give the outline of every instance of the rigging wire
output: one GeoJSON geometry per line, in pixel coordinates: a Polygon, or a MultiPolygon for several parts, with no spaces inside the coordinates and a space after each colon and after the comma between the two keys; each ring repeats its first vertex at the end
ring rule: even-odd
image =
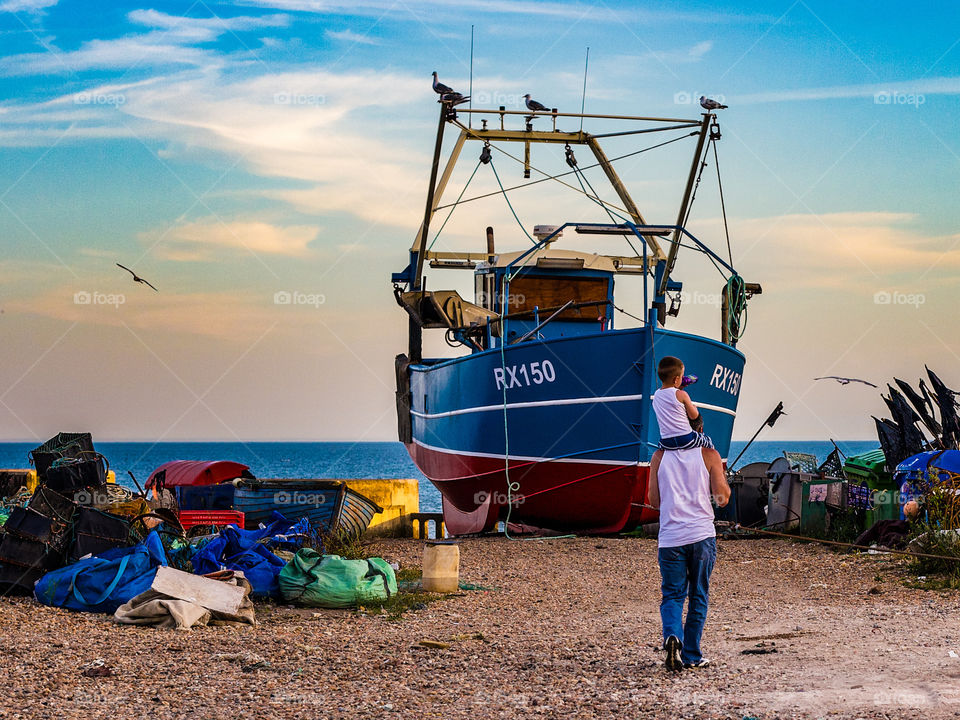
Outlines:
{"type": "Polygon", "coordinates": [[[483,161],[478,161],[477,165],[474,169],[462,190],[457,200],[450,208],[449,212],[441,225],[427,249],[427,251],[430,251],[449,220],[457,206],[457,204],[466,191],[483,161]]]}
{"type": "Polygon", "coordinates": [[[537,244],[533,237],[529,233],[518,217],[506,192],[503,188],[502,182],[501,181],[491,158],[489,164],[494,173],[497,182],[501,189],[501,192],[510,210],[521,229],[531,242],[535,245],[537,244]]]}
{"type": "MultiPolygon", "coordinates": [[[[562,173],[551,175],[531,165],[531,168],[545,177],[526,183],[476,196],[455,203],[439,206],[434,210],[443,210],[454,204],[464,204],[496,195],[502,193],[521,189],[551,180],[555,180],[567,188],[579,192],[583,192],[572,185],[562,182],[558,179],[575,173],[573,170],[562,173]]],[[[687,138],[697,133],[689,133],[643,149],[612,158],[608,161],[611,163],[674,143],[687,138]]],[[[523,161],[497,146],[489,145],[516,162],[523,164],[523,161]]],[[[582,169],[591,169],[602,166],[599,161],[582,169]]],[[[616,210],[627,212],[624,208],[611,204],[616,210]]],[[[474,133],[470,133],[474,139],[482,139],[474,133]]]]}
{"type": "Polygon", "coordinates": [[[732,251],[727,218],[725,210],[725,204],[717,151],[717,145],[715,141],[712,141],[718,184],[721,206],[725,234],[728,253],[728,260],[730,265],[733,266],[732,251]]]}
{"type": "MultiPolygon", "coordinates": [[[[706,158],[709,151],[709,147],[704,153],[703,158],[689,203],[682,224],[684,228],[687,226],[697,194],[703,173],[707,166],[706,158]]],[[[711,263],[721,276],[725,278],[728,277],[710,254],[704,252],[703,254],[709,259],[711,263]]],[[[709,141],[715,147],[715,139],[711,137],[709,141]]],[[[729,237],[728,239],[728,250],[729,248],[729,237]]]]}
{"type": "MultiPolygon", "coordinates": [[[[610,219],[613,224],[618,224],[613,212],[609,208],[606,203],[599,198],[599,195],[582,172],[577,168],[577,161],[571,147],[568,143],[565,147],[565,155],[566,163],[572,168],[584,195],[602,207],[610,219]],[[592,196],[586,192],[586,188],[584,182],[589,186],[593,194],[592,196]]],[[[618,216],[624,221],[629,220],[623,216],[618,216]]]]}

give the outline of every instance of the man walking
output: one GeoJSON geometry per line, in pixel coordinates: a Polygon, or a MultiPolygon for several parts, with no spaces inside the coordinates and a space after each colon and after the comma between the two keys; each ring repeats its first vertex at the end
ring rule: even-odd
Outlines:
{"type": "Polygon", "coordinates": [[[707,614],[709,595],[709,581],[716,558],[716,537],[711,499],[721,508],[729,502],[730,492],[719,453],[714,448],[695,448],[665,452],[658,450],[651,459],[648,497],[650,505],[659,509],[658,559],[662,581],[662,598],[660,608],[667,668],[673,671],[704,667],[710,663],[701,654],[700,641],[707,614]],[[686,620],[682,619],[685,598],[688,602],[686,620]]]}

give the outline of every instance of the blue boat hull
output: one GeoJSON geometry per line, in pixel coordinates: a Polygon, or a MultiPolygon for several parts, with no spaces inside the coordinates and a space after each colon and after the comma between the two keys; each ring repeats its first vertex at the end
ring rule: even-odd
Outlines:
{"type": "Polygon", "coordinates": [[[723,458],[727,458],[745,360],[737,349],[706,338],[661,329],[637,328],[527,342],[446,361],[410,366],[412,440],[407,446],[413,460],[443,495],[448,529],[455,534],[488,530],[510,510],[510,521],[560,530],[615,532],[655,518],[655,514],[643,508],[648,465],[660,434],[650,400],[657,387],[656,362],[665,355],[677,355],[700,381],[688,390],[704,417],[705,429],[723,458]],[[512,486],[508,492],[507,465],[512,486]]]}

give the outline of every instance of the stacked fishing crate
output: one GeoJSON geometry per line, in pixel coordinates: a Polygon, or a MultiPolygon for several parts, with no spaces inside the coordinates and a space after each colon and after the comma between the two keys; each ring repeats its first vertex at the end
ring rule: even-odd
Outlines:
{"type": "Polygon", "coordinates": [[[0,533],[0,592],[10,594],[31,594],[37,580],[49,571],[63,566],[85,556],[131,543],[129,523],[123,518],[98,510],[94,506],[109,502],[106,480],[107,469],[105,458],[95,451],[90,433],[61,433],[31,452],[30,456],[38,475],[38,486],[25,506],[14,508],[0,533]]]}

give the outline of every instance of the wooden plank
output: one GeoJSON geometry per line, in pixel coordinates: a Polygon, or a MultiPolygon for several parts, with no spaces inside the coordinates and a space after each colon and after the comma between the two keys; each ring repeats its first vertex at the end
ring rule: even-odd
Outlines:
{"type": "MultiPolygon", "coordinates": [[[[509,312],[533,311],[536,305],[543,313],[544,308],[561,307],[569,300],[579,303],[606,302],[610,280],[603,278],[587,278],[520,276],[510,282],[509,292],[515,301],[509,312]]],[[[596,321],[597,316],[605,314],[605,308],[598,306],[577,307],[564,311],[558,319],[571,320],[569,319],[596,321]]],[[[541,320],[546,318],[541,313],[541,320]]]]}
{"type": "Polygon", "coordinates": [[[156,591],[174,598],[198,604],[209,610],[237,615],[245,595],[244,589],[238,586],[188,573],[165,566],[160,566],[151,587],[156,591]]]}

